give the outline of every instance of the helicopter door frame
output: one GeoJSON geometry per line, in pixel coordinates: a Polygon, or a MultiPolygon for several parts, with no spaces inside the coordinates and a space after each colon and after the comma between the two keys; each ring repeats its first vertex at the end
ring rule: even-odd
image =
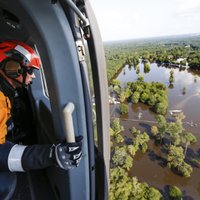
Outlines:
{"type": "MultiPolygon", "coordinates": [[[[8,0],[6,1],[0,0],[0,6],[12,13],[19,19],[19,27],[26,31],[27,37],[22,37],[23,33],[16,38],[25,38],[35,44],[40,55],[43,67],[49,95],[49,97],[43,93],[43,89],[42,80],[36,82],[31,86],[32,98],[35,102],[35,115],[38,119],[38,130],[42,129],[39,134],[43,135],[43,137],[39,135],[39,143],[54,143],[64,141],[66,132],[63,112],[64,107],[71,101],[76,107],[72,115],[75,133],[77,135],[83,135],[83,158],[79,166],[73,170],[65,171],[56,167],[49,168],[45,170],[52,188],[57,199],[74,199],[78,200],[87,199],[94,199],[98,196],[94,195],[95,190],[101,197],[101,192],[103,199],[107,199],[108,191],[108,181],[109,151],[105,144],[108,144],[106,134],[109,135],[109,117],[106,102],[107,87],[102,85],[106,84],[105,71],[105,63],[100,60],[104,58],[101,41],[97,42],[100,39],[98,31],[94,31],[97,27],[95,21],[92,20],[93,16],[89,2],[85,1],[85,9],[91,23],[92,36],[88,41],[93,72],[97,79],[94,83],[95,88],[97,117],[98,143],[98,158],[95,164],[97,166],[97,161],[102,164],[102,168],[96,169],[93,163],[95,158],[93,137],[88,136],[92,133],[90,122],[92,123],[90,99],[84,93],[88,88],[84,71],[81,67],[78,55],[77,48],[72,29],[61,4],[57,1],[42,0],[38,2],[34,0],[20,0],[16,1],[8,0]],[[93,186],[95,176],[102,174],[99,187],[93,186]],[[49,117],[52,131],[47,131],[45,121],[49,117]],[[100,53],[97,52],[100,46],[100,53]],[[42,132],[46,132],[49,137],[42,132]],[[103,69],[103,73],[99,72],[103,69]],[[90,51],[95,51],[94,54],[90,51]]],[[[15,39],[15,35],[12,36],[8,39],[15,39]]]]}

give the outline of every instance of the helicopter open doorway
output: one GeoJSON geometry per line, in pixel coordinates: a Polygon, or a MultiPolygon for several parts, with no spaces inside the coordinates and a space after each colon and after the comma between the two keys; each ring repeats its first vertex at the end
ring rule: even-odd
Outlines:
{"type": "Polygon", "coordinates": [[[72,115],[75,134],[80,134],[84,136],[83,155],[83,160],[78,168],[67,172],[54,167],[27,173],[27,182],[30,186],[30,193],[31,199],[73,199],[77,200],[88,199],[108,199],[109,145],[109,115],[106,72],[103,48],[96,21],[90,5],[88,1],[68,1],[64,0],[58,1],[41,0],[39,3],[33,0],[9,1],[2,1],[0,3],[0,41],[14,39],[23,41],[34,47],[38,52],[42,61],[43,71],[36,73],[37,79],[28,90],[29,98],[31,105],[36,132],[34,136],[36,144],[50,143],[54,143],[65,139],[65,121],[62,113],[64,108],[69,102],[73,102],[75,108],[72,115]],[[88,67],[87,59],[90,59],[91,69],[90,73],[93,75],[93,88],[95,99],[97,134],[97,145],[95,145],[92,112],[91,93],[89,84],[88,67]],[[84,19],[88,19],[88,24],[84,23],[84,19]],[[85,51],[89,53],[89,56],[84,55],[85,51]],[[83,16],[79,16],[82,12],[83,16]],[[83,49],[87,46],[86,50],[83,49]]]}

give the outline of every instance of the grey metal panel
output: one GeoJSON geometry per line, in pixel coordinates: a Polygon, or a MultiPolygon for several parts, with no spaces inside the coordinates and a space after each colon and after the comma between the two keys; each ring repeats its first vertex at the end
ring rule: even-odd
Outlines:
{"type": "Polygon", "coordinates": [[[94,80],[95,95],[96,103],[97,122],[98,140],[98,146],[99,158],[103,160],[100,161],[101,167],[100,167],[103,174],[99,174],[98,179],[100,183],[98,184],[103,188],[98,188],[99,192],[97,199],[108,199],[109,178],[110,150],[110,139],[109,130],[110,124],[108,96],[108,84],[106,70],[106,66],[103,46],[102,41],[96,19],[91,7],[89,0],[85,0],[85,5],[90,24],[91,34],[92,37],[88,39],[89,46],[91,57],[91,61],[94,80]]]}
{"type": "MultiPolygon", "coordinates": [[[[76,109],[73,115],[76,134],[81,134],[86,138],[85,112],[80,72],[77,54],[71,30],[62,9],[59,4],[50,4],[50,0],[40,0],[39,2],[34,0],[20,0],[16,1],[8,0],[2,3],[11,11],[16,14],[36,45],[40,54],[42,61],[48,86],[54,125],[56,132],[55,132],[57,139],[61,140],[65,138],[64,133],[64,125],[62,115],[62,108],[70,101],[75,104],[76,109]]],[[[57,189],[62,188],[62,192],[59,199],[67,199],[76,200],[89,199],[89,192],[88,157],[87,139],[83,141],[83,159],[80,165],[77,169],[68,171],[56,170],[50,176],[52,184],[57,184],[57,189]]]]}

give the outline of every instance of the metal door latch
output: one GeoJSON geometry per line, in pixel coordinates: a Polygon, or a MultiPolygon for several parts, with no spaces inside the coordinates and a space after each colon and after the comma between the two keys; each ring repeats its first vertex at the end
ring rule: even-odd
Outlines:
{"type": "Polygon", "coordinates": [[[76,43],[78,53],[79,61],[84,61],[85,59],[85,49],[82,41],[81,40],[77,40],[76,43]]]}

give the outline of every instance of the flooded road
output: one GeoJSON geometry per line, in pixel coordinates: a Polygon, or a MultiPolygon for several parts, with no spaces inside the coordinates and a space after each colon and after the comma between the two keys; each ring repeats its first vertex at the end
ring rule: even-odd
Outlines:
{"type": "MultiPolygon", "coordinates": [[[[171,69],[163,67],[158,67],[155,63],[151,65],[151,71],[147,74],[143,73],[143,64],[140,64],[140,72],[144,77],[145,82],[157,81],[163,83],[167,86],[169,85],[169,80],[170,70],[174,70],[174,77],[175,81],[172,88],[168,88],[169,110],[176,109],[181,109],[187,117],[183,120],[184,124],[184,128],[188,131],[192,132],[197,138],[197,143],[189,147],[188,154],[200,158],[200,73],[186,69],[182,72],[179,68],[171,69]],[[183,87],[185,87],[185,94],[183,94],[183,87]]],[[[148,152],[144,154],[138,151],[134,158],[133,166],[129,174],[132,176],[136,176],[141,182],[145,181],[150,185],[162,190],[165,194],[167,185],[176,185],[183,191],[184,199],[192,199],[196,200],[200,199],[200,168],[196,167],[193,167],[193,172],[190,178],[184,178],[174,173],[162,163],[166,158],[166,152],[161,149],[159,145],[158,146],[154,144],[154,140],[150,140],[148,144],[149,148],[148,152]]],[[[149,110],[149,106],[140,103],[136,104],[129,103],[129,113],[121,117],[118,111],[118,104],[110,106],[111,118],[118,117],[121,119],[121,123],[126,130],[122,133],[124,137],[130,137],[129,129],[134,126],[139,129],[148,132],[151,136],[150,130],[151,126],[155,124],[155,113],[149,110]],[[142,113],[140,120],[139,118],[139,113],[142,113]]],[[[125,67],[118,76],[117,79],[120,80],[122,86],[129,81],[136,81],[137,75],[133,67],[124,66],[125,67]]],[[[168,112],[166,117],[169,122],[172,118],[168,112]]]]}

